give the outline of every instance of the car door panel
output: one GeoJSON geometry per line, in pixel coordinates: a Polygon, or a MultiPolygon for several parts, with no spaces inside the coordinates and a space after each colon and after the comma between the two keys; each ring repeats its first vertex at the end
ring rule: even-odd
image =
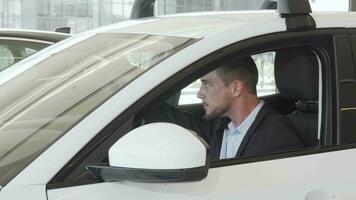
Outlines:
{"type": "Polygon", "coordinates": [[[288,199],[292,200],[307,199],[328,199],[345,199],[343,197],[355,196],[356,181],[356,174],[353,172],[356,166],[356,162],[349,160],[356,153],[355,149],[333,152],[275,160],[222,167],[210,168],[208,176],[204,180],[196,182],[164,183],[145,183],[124,181],[120,182],[99,183],[87,185],[48,190],[48,200],[100,199],[104,200],[119,199],[150,199],[154,200],[165,199],[207,199],[275,199],[288,199]],[[340,163],[349,163],[346,165],[340,165],[340,163]]]}

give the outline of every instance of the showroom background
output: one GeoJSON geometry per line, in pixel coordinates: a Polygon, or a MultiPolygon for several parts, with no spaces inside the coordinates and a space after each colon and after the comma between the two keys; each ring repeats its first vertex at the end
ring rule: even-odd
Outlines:
{"type": "MultiPolygon", "coordinates": [[[[19,28],[26,29],[53,30],[58,27],[71,27],[71,33],[76,33],[113,23],[129,19],[132,5],[134,0],[0,0],[0,27],[5,28],[19,28]]],[[[157,0],[155,7],[157,16],[158,15],[197,11],[228,10],[249,10],[258,9],[263,0],[157,0]]],[[[349,0],[310,0],[313,11],[325,10],[340,11],[345,11],[349,10],[349,0]]]]}

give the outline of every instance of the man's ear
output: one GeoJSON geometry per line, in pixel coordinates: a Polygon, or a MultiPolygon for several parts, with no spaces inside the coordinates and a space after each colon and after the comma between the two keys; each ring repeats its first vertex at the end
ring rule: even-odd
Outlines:
{"type": "Polygon", "coordinates": [[[244,86],[242,81],[236,80],[235,80],[231,83],[230,87],[231,85],[231,91],[234,98],[238,97],[242,94],[243,90],[243,86],[244,86]]]}

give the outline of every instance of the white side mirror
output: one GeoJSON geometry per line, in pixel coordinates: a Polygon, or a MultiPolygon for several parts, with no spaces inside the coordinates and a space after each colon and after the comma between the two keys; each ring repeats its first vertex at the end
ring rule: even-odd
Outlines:
{"type": "Polygon", "coordinates": [[[177,125],[168,123],[152,123],[140,127],[133,130],[124,136],[113,145],[109,151],[109,162],[110,166],[102,166],[106,170],[98,170],[98,166],[92,166],[88,167],[91,172],[105,181],[122,180],[149,181],[185,181],[200,180],[206,177],[209,168],[210,158],[208,145],[194,133],[177,125]],[[96,174],[91,168],[95,168],[96,174]]]}

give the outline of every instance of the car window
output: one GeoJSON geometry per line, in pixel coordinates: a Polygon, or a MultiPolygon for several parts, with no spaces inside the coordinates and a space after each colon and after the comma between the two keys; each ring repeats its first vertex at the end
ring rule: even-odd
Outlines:
{"type": "Polygon", "coordinates": [[[29,48],[30,47],[25,47],[24,50],[24,57],[26,57],[38,51],[37,49],[29,48]]]}
{"type": "MultiPolygon", "coordinates": [[[[264,53],[251,55],[258,69],[259,77],[257,88],[257,94],[259,97],[274,94],[278,92],[275,82],[274,75],[274,64],[275,52],[268,52],[264,53]]],[[[196,95],[199,89],[201,84],[200,80],[196,80],[191,84],[181,90],[181,94],[179,98],[179,102],[178,105],[182,105],[191,104],[201,103],[201,101],[196,95]]]]}
{"type": "Polygon", "coordinates": [[[203,75],[199,82],[195,81],[183,89],[181,95],[189,101],[194,101],[198,91],[204,102],[200,104],[179,105],[177,108],[166,103],[156,103],[156,107],[152,108],[144,117],[141,124],[160,122],[167,122],[176,124],[187,129],[192,130],[210,145],[211,157],[213,161],[266,154],[299,150],[319,145],[319,122],[321,114],[319,107],[320,103],[319,99],[320,91],[319,81],[320,59],[313,48],[305,46],[278,49],[274,51],[255,54],[241,58],[230,58],[222,59],[214,72],[203,75]],[[239,82],[243,82],[243,90],[240,86],[239,82]],[[239,134],[249,139],[239,138],[239,134]],[[226,81],[230,82],[226,88],[226,81]],[[242,120],[241,115],[245,116],[242,120]]]}
{"type": "Polygon", "coordinates": [[[265,52],[267,53],[255,54],[257,55],[252,55],[252,57],[258,69],[259,75],[259,79],[257,85],[257,96],[261,97],[264,96],[273,94],[277,93],[276,82],[275,84],[274,68],[275,52],[265,52]]]}
{"type": "Polygon", "coordinates": [[[159,62],[194,42],[195,39],[180,37],[138,34],[108,33],[102,33],[94,36],[46,59],[1,85],[0,90],[2,97],[0,104],[0,186],[8,179],[10,169],[12,175],[15,174],[57,139],[67,132],[72,126],[131,81],[159,62]]]}
{"type": "Polygon", "coordinates": [[[7,67],[8,66],[14,63],[15,61],[14,55],[12,53],[8,47],[3,45],[0,45],[0,71],[1,71],[7,67]]]}
{"type": "Polygon", "coordinates": [[[35,40],[23,38],[0,38],[0,45],[1,45],[0,49],[1,57],[0,70],[3,70],[9,66],[15,63],[36,52],[54,43],[52,42],[39,40],[35,40]]]}

